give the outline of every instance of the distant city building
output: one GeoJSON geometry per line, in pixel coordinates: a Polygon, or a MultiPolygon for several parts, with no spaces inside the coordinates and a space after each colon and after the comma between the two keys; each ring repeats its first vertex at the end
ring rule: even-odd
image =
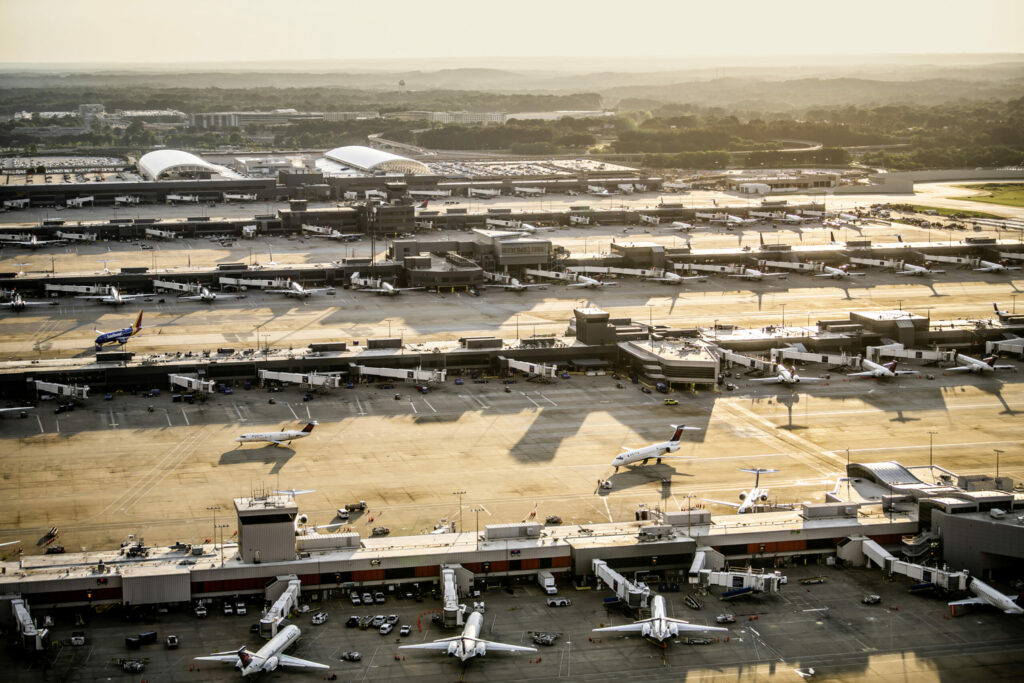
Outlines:
{"type": "Polygon", "coordinates": [[[278,109],[267,112],[225,112],[197,113],[189,115],[189,125],[194,128],[205,129],[235,128],[250,125],[285,125],[296,122],[311,120],[324,120],[325,116],[322,112],[299,112],[294,109],[278,109]]]}
{"type": "Polygon", "coordinates": [[[102,104],[80,104],[78,108],[78,115],[84,119],[94,117],[101,115],[105,112],[105,106],[102,104]]]}
{"type": "Polygon", "coordinates": [[[561,111],[541,112],[526,112],[511,114],[507,115],[507,120],[515,119],[522,120],[547,120],[552,121],[567,118],[579,119],[584,118],[597,118],[614,116],[614,112],[599,110],[559,110],[561,111]]]}
{"type": "Polygon", "coordinates": [[[324,120],[328,122],[333,122],[351,120],[369,120],[381,118],[379,112],[367,111],[365,112],[325,112],[323,115],[324,120]]]}
{"type": "Polygon", "coordinates": [[[485,125],[492,124],[504,124],[508,117],[507,113],[497,112],[473,112],[459,111],[455,112],[443,111],[406,111],[389,114],[386,117],[401,120],[420,120],[448,124],[465,124],[470,125],[481,124],[485,125]]]}

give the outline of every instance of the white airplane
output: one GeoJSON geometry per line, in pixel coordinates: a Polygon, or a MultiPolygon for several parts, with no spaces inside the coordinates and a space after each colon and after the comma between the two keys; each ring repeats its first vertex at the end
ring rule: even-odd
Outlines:
{"type": "Polygon", "coordinates": [[[451,657],[457,657],[464,662],[473,657],[480,656],[485,656],[488,651],[507,652],[517,653],[522,652],[537,652],[536,648],[512,645],[490,641],[479,638],[479,634],[483,623],[483,614],[474,610],[467,619],[462,634],[457,636],[441,639],[428,643],[400,646],[399,649],[410,650],[427,650],[442,651],[451,657]]]}
{"type": "Polygon", "coordinates": [[[516,278],[510,278],[509,283],[490,283],[482,286],[490,288],[494,287],[507,289],[513,291],[521,292],[533,287],[542,288],[547,288],[547,284],[523,284],[516,278]]]}
{"type": "Polygon", "coordinates": [[[20,406],[22,407],[0,408],[0,414],[11,412],[18,412],[32,410],[36,407],[33,406],[20,406]]]}
{"type": "Polygon", "coordinates": [[[918,371],[910,370],[896,370],[898,361],[894,360],[884,364],[878,364],[866,359],[861,358],[861,366],[869,368],[867,371],[847,374],[847,377],[863,377],[886,378],[894,378],[900,375],[910,375],[919,374],[918,371]]]}
{"type": "Polygon", "coordinates": [[[66,241],[62,239],[52,240],[40,240],[33,233],[28,240],[10,241],[8,243],[13,244],[17,246],[34,249],[50,245],[62,244],[66,241]]]}
{"type": "Polygon", "coordinates": [[[976,578],[971,577],[968,588],[976,597],[950,602],[948,606],[965,605],[992,605],[1008,614],[1024,614],[1024,609],[1016,601],[1014,596],[1004,594],[976,578]]]}
{"type": "Polygon", "coordinates": [[[984,260],[980,260],[977,262],[980,267],[974,268],[973,271],[984,272],[1003,272],[1011,270],[1020,270],[1020,266],[1007,266],[997,263],[984,260]]]}
{"type": "Polygon", "coordinates": [[[772,377],[750,379],[749,381],[761,383],[774,383],[791,385],[799,383],[818,382],[827,381],[823,378],[817,377],[801,377],[796,373],[795,366],[787,369],[782,363],[775,366],[776,376],[772,377]]]}
{"type": "Polygon", "coordinates": [[[296,625],[288,625],[256,652],[249,651],[244,645],[236,651],[214,653],[208,656],[195,657],[194,660],[233,663],[242,673],[243,677],[262,672],[273,671],[280,666],[308,669],[328,669],[329,666],[303,659],[286,655],[282,653],[300,638],[301,632],[296,625]]]}
{"type": "Polygon", "coordinates": [[[848,270],[849,264],[838,267],[834,267],[826,265],[821,266],[823,272],[815,274],[815,277],[829,277],[835,279],[843,279],[851,277],[865,276],[865,273],[857,272],[851,272],[848,270]]]}
{"type": "Polygon", "coordinates": [[[753,224],[759,222],[760,219],[754,218],[749,218],[745,219],[734,215],[726,215],[725,222],[730,225],[748,225],[753,224]]]}
{"type": "Polygon", "coordinates": [[[305,288],[299,283],[289,279],[287,288],[283,289],[270,289],[264,290],[270,293],[278,293],[297,298],[307,298],[314,294],[331,290],[332,288],[328,287],[324,288],[305,288]]]}
{"type": "Polygon", "coordinates": [[[360,291],[369,292],[374,292],[380,295],[392,296],[396,296],[405,291],[423,290],[425,287],[409,287],[403,288],[395,287],[379,278],[364,278],[360,277],[358,272],[354,272],[350,279],[351,285],[360,291]]]}
{"type": "Polygon", "coordinates": [[[657,464],[661,464],[663,458],[679,459],[686,458],[691,456],[677,456],[665,455],[679,450],[682,431],[700,431],[700,429],[683,425],[672,425],[674,432],[672,436],[668,441],[656,443],[636,449],[626,449],[614,458],[611,464],[615,467],[616,472],[620,466],[628,466],[638,462],[644,465],[651,459],[656,459],[657,464]]]}
{"type": "Polygon", "coordinates": [[[674,230],[683,231],[692,231],[696,228],[694,225],[689,223],[678,221],[673,221],[669,227],[674,230]]]}
{"type": "Polygon", "coordinates": [[[315,236],[333,240],[357,240],[363,237],[363,233],[342,233],[333,228],[308,225],[304,224],[301,226],[303,231],[311,233],[315,236]]]}
{"type": "Polygon", "coordinates": [[[681,276],[671,271],[665,270],[662,277],[657,277],[645,278],[650,281],[664,282],[674,284],[681,284],[686,281],[706,281],[706,277],[702,276],[681,276]]]}
{"type": "Polygon", "coordinates": [[[198,294],[178,297],[177,301],[201,301],[207,303],[212,303],[217,300],[237,299],[241,295],[229,294],[223,294],[210,291],[207,287],[201,287],[198,294]]]}
{"type": "Polygon", "coordinates": [[[737,508],[737,514],[751,513],[756,506],[767,502],[769,489],[759,487],[759,477],[761,474],[777,472],[780,470],[765,468],[740,468],[740,471],[747,472],[755,474],[755,483],[752,488],[739,494],[740,504],[729,502],[709,499],[705,499],[706,501],[737,508]]]}
{"type": "Polygon", "coordinates": [[[10,301],[0,303],[0,307],[6,307],[16,311],[20,311],[30,306],[42,306],[51,305],[50,302],[41,302],[25,300],[19,292],[12,292],[10,301]]]}
{"type": "Polygon", "coordinates": [[[748,279],[759,280],[769,277],[785,277],[786,273],[782,272],[768,273],[752,268],[743,267],[740,273],[733,274],[729,274],[728,277],[748,279]]]}
{"type": "Polygon", "coordinates": [[[236,442],[242,443],[259,442],[268,442],[278,446],[285,444],[290,444],[292,440],[308,437],[318,423],[317,421],[311,421],[301,430],[286,430],[277,432],[249,433],[244,434],[236,438],[236,442]]]}
{"type": "Polygon", "coordinates": [[[550,227],[536,226],[527,223],[523,223],[517,227],[509,227],[503,229],[515,232],[520,232],[530,234],[535,234],[538,232],[545,232],[554,230],[556,228],[550,227]]]}
{"type": "Polygon", "coordinates": [[[650,618],[637,621],[632,624],[593,629],[594,632],[611,632],[640,633],[643,637],[648,638],[660,644],[672,638],[678,637],[680,633],[695,632],[728,632],[726,628],[692,624],[684,620],[667,617],[664,596],[658,595],[653,598],[650,618]]]}
{"type": "Polygon", "coordinates": [[[598,288],[608,286],[616,286],[618,283],[614,281],[603,281],[580,274],[577,278],[576,282],[567,286],[571,288],[598,288]]]}
{"type": "Polygon", "coordinates": [[[782,220],[788,224],[801,224],[805,222],[809,222],[815,220],[814,218],[802,216],[794,214],[785,214],[782,220]]]}
{"type": "Polygon", "coordinates": [[[112,343],[116,343],[122,345],[126,344],[128,340],[142,329],[142,323],[143,311],[140,310],[136,320],[131,326],[117,330],[105,333],[98,330],[94,330],[99,335],[94,339],[95,350],[101,350],[105,344],[112,343]]]}
{"type": "Polygon", "coordinates": [[[115,286],[111,285],[107,287],[107,295],[84,295],[74,297],[78,299],[100,300],[100,303],[114,305],[121,305],[135,300],[148,295],[140,294],[121,294],[115,286]]]}
{"type": "Polygon", "coordinates": [[[1015,369],[1014,365],[1000,365],[996,364],[997,357],[993,355],[980,360],[963,354],[956,354],[956,361],[964,365],[945,369],[948,372],[961,372],[980,373],[993,372],[996,370],[1006,370],[1015,369]]]}
{"type": "Polygon", "coordinates": [[[895,271],[897,275],[921,276],[928,275],[928,276],[945,273],[947,271],[941,270],[934,270],[927,267],[904,262],[902,265],[902,270],[895,271]]]}

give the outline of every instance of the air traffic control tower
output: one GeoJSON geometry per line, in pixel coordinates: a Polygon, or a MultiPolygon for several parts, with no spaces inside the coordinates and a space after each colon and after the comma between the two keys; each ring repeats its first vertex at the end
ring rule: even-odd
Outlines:
{"type": "Polygon", "coordinates": [[[255,495],[250,498],[234,498],[238,524],[238,547],[240,556],[243,562],[250,563],[292,561],[296,559],[295,541],[295,520],[299,510],[293,498],[281,495],[255,495]]]}

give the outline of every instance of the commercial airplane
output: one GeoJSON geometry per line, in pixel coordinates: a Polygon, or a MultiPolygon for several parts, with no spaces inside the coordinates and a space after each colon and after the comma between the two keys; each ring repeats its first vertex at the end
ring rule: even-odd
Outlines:
{"type": "Polygon", "coordinates": [[[776,376],[772,377],[750,379],[749,381],[761,383],[774,383],[791,385],[799,383],[818,382],[827,381],[823,378],[817,377],[801,377],[796,373],[795,366],[788,369],[781,363],[775,366],[776,376]]]}
{"type": "Polygon", "coordinates": [[[32,410],[36,407],[33,406],[20,406],[22,407],[0,408],[0,415],[10,412],[19,412],[32,410]]]}
{"type": "Polygon", "coordinates": [[[350,279],[351,285],[360,291],[369,292],[374,292],[380,295],[392,296],[396,296],[405,291],[423,290],[423,287],[409,287],[403,288],[395,287],[379,278],[364,278],[360,277],[358,272],[354,272],[350,279]]]}
{"type": "Polygon", "coordinates": [[[429,200],[424,200],[422,203],[414,207],[416,209],[426,209],[428,208],[429,200]]]}
{"type": "Polygon", "coordinates": [[[40,306],[51,305],[51,302],[38,302],[25,300],[19,292],[14,292],[11,296],[11,300],[6,302],[0,303],[0,307],[5,307],[10,308],[15,311],[20,311],[29,306],[40,306]]]}
{"type": "Polygon", "coordinates": [[[104,304],[119,305],[127,303],[147,295],[141,294],[121,294],[115,286],[108,286],[106,295],[84,295],[74,297],[78,299],[98,300],[104,304]]]}
{"type": "Polygon", "coordinates": [[[649,281],[653,281],[664,282],[674,284],[681,284],[686,281],[706,281],[706,277],[702,276],[681,276],[673,272],[666,270],[661,277],[657,277],[645,278],[649,281]]]}
{"type": "Polygon", "coordinates": [[[748,225],[753,224],[759,222],[759,219],[755,218],[749,218],[745,219],[734,215],[726,215],[726,219],[725,222],[730,225],[748,225]]]}
{"type": "Polygon", "coordinates": [[[236,438],[236,442],[242,443],[259,442],[268,442],[278,446],[284,444],[290,444],[292,440],[308,437],[318,423],[317,421],[311,421],[301,430],[286,430],[277,432],[249,433],[244,434],[236,438]]]}
{"type": "Polygon", "coordinates": [[[302,224],[302,231],[311,233],[315,236],[333,240],[343,240],[354,241],[360,239],[364,236],[362,233],[342,233],[337,230],[332,228],[308,225],[302,224]]]}
{"type": "Polygon", "coordinates": [[[689,223],[678,221],[674,221],[668,226],[672,229],[680,231],[692,231],[696,228],[694,225],[689,223]]]}
{"type": "Polygon", "coordinates": [[[663,645],[671,638],[678,637],[680,633],[695,632],[728,632],[726,628],[692,624],[684,620],[671,618],[667,616],[664,596],[658,595],[653,598],[650,618],[637,621],[632,624],[593,629],[594,632],[612,632],[639,633],[644,637],[663,645]]]}
{"type": "Polygon", "coordinates": [[[1006,370],[1015,369],[1014,365],[996,365],[997,357],[993,355],[980,360],[968,356],[963,354],[956,354],[956,361],[963,364],[959,366],[945,369],[948,372],[961,372],[980,373],[993,372],[996,370],[1006,370]]]}
{"type": "Polygon", "coordinates": [[[617,472],[619,467],[632,465],[638,462],[644,466],[652,458],[656,459],[657,464],[661,464],[662,458],[680,459],[690,457],[665,455],[679,450],[682,431],[700,431],[700,429],[683,425],[672,425],[674,432],[671,438],[667,441],[653,444],[633,450],[624,448],[622,453],[616,456],[611,463],[617,472]]]}
{"type": "Polygon", "coordinates": [[[1020,270],[1020,266],[1007,266],[997,263],[984,260],[980,260],[977,262],[980,267],[973,268],[974,271],[983,272],[1004,272],[1010,270],[1020,270]]]}
{"type": "Polygon", "coordinates": [[[227,300],[240,298],[240,295],[230,294],[223,294],[212,292],[206,287],[200,287],[198,294],[178,297],[177,301],[201,301],[207,303],[212,303],[217,300],[227,300]]]}
{"type": "Polygon", "coordinates": [[[877,364],[867,359],[861,358],[861,366],[869,368],[867,371],[847,374],[847,377],[863,377],[886,378],[894,378],[900,375],[907,375],[920,374],[915,370],[896,370],[898,361],[894,360],[884,364],[877,364]]]}
{"type": "Polygon", "coordinates": [[[851,266],[847,264],[839,267],[834,267],[826,265],[822,265],[822,272],[815,274],[815,277],[829,277],[835,279],[843,279],[851,277],[865,276],[865,273],[857,272],[851,272],[847,269],[851,266]]]}
{"type": "Polygon", "coordinates": [[[515,278],[510,278],[509,283],[490,283],[482,286],[490,288],[494,287],[507,289],[513,291],[521,292],[533,287],[542,288],[547,288],[547,284],[524,284],[515,278]]]}
{"type": "Polygon", "coordinates": [[[116,343],[122,345],[126,344],[128,340],[142,329],[142,323],[143,311],[140,310],[135,322],[131,326],[114,331],[104,333],[98,330],[93,330],[99,334],[94,341],[96,350],[101,350],[105,344],[112,343],[116,343]]]}
{"type": "Polygon", "coordinates": [[[895,271],[897,275],[921,276],[928,275],[928,276],[945,273],[947,271],[941,270],[934,270],[927,267],[917,265],[903,262],[902,265],[902,270],[895,271]]]}
{"type": "Polygon", "coordinates": [[[759,487],[759,476],[763,474],[777,472],[780,470],[765,468],[740,468],[740,471],[747,472],[755,474],[755,482],[754,487],[746,491],[740,492],[739,497],[741,503],[737,504],[731,502],[705,499],[706,501],[737,508],[737,514],[745,514],[753,511],[756,506],[767,502],[769,489],[759,487]]]}
{"type": "Polygon", "coordinates": [[[785,277],[786,273],[782,272],[768,273],[752,268],[742,267],[740,273],[733,274],[729,274],[728,277],[748,279],[759,280],[769,277],[785,277]]]}
{"type": "Polygon", "coordinates": [[[331,290],[332,288],[328,287],[322,288],[305,288],[299,283],[289,279],[287,288],[283,289],[267,289],[266,292],[284,294],[287,296],[298,298],[307,298],[314,294],[331,290]]]}
{"type": "Polygon", "coordinates": [[[274,671],[280,666],[308,669],[326,669],[331,668],[326,665],[283,654],[283,652],[299,639],[301,632],[296,625],[288,625],[256,652],[249,651],[244,645],[236,651],[214,653],[208,656],[195,657],[194,660],[233,663],[236,669],[241,670],[243,677],[262,672],[274,671]]]}
{"type": "Polygon", "coordinates": [[[614,281],[604,281],[595,279],[581,274],[577,278],[576,282],[567,286],[571,288],[598,288],[606,286],[613,286],[619,284],[614,281]]]}
{"type": "Polygon", "coordinates": [[[517,227],[509,227],[503,229],[515,232],[520,232],[528,234],[535,234],[538,232],[545,232],[554,230],[556,228],[550,227],[539,227],[527,223],[523,223],[517,227]]]}
{"type": "Polygon", "coordinates": [[[782,220],[788,224],[801,224],[805,222],[809,222],[815,220],[814,218],[802,216],[794,214],[785,214],[782,220]]]}
{"type": "Polygon", "coordinates": [[[490,641],[479,638],[479,634],[483,623],[483,614],[474,610],[467,619],[462,634],[457,636],[441,639],[428,643],[400,646],[399,649],[408,650],[426,650],[443,651],[450,657],[457,657],[464,662],[473,657],[486,655],[487,651],[508,652],[516,653],[523,652],[537,652],[536,648],[512,645],[490,641]]]}
{"type": "Polygon", "coordinates": [[[13,241],[7,242],[17,246],[34,249],[51,245],[63,244],[66,241],[62,239],[54,240],[40,240],[33,233],[28,240],[20,241],[13,241]]]}
{"type": "Polygon", "coordinates": [[[965,605],[992,605],[1008,614],[1024,614],[1024,609],[1017,602],[1015,596],[1006,595],[988,585],[976,578],[972,577],[968,588],[976,597],[950,602],[948,606],[965,605]]]}

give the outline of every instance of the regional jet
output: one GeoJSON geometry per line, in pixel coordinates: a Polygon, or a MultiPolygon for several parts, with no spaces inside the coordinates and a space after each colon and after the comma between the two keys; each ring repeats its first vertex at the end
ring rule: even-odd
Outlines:
{"type": "Polygon", "coordinates": [[[670,229],[689,232],[695,230],[695,225],[688,223],[679,221],[675,221],[670,224],[670,229]]]}
{"type": "Polygon", "coordinates": [[[976,578],[972,577],[968,588],[976,597],[950,602],[948,606],[965,605],[992,605],[1008,614],[1024,614],[1024,609],[1017,602],[1017,596],[1006,595],[988,585],[976,578]]]}
{"type": "Polygon", "coordinates": [[[350,281],[351,285],[359,291],[370,292],[374,292],[380,295],[391,296],[396,296],[405,291],[423,290],[425,287],[409,287],[403,288],[395,287],[379,278],[364,278],[360,277],[358,271],[351,275],[350,281]]]}
{"type": "Polygon", "coordinates": [[[571,288],[597,288],[616,285],[619,283],[612,281],[603,281],[583,275],[578,275],[576,282],[567,286],[571,288]]]}
{"type": "Polygon", "coordinates": [[[116,343],[122,345],[126,344],[128,340],[142,329],[142,323],[143,311],[140,310],[136,320],[131,326],[114,331],[104,333],[98,330],[93,330],[99,334],[93,342],[97,351],[101,350],[105,344],[112,343],[116,343]]]}
{"type": "Polygon", "coordinates": [[[665,454],[679,450],[682,431],[700,431],[700,429],[683,425],[672,425],[674,432],[670,440],[653,444],[640,448],[631,450],[624,448],[622,453],[615,457],[611,463],[617,472],[619,467],[631,465],[639,462],[644,465],[651,459],[656,459],[657,464],[661,464],[662,458],[682,459],[690,456],[674,456],[665,454]]]}
{"type": "Polygon", "coordinates": [[[119,305],[124,304],[148,295],[140,294],[123,294],[114,286],[112,285],[107,287],[107,294],[103,295],[88,295],[76,296],[77,299],[99,300],[102,304],[119,305]]]}
{"type": "Polygon", "coordinates": [[[1001,264],[984,260],[978,260],[978,267],[974,268],[973,271],[984,272],[1005,272],[1011,270],[1020,270],[1020,266],[1008,266],[1001,264]]]}
{"type": "Polygon", "coordinates": [[[707,279],[703,276],[681,276],[673,272],[665,270],[661,277],[655,277],[645,278],[649,281],[663,282],[673,284],[681,284],[687,281],[696,281],[703,282],[707,279]]]}
{"type": "Polygon", "coordinates": [[[728,277],[758,280],[762,280],[768,277],[785,277],[787,273],[780,272],[768,273],[752,268],[742,267],[738,273],[734,274],[729,274],[728,277]]]}
{"type": "Polygon", "coordinates": [[[290,444],[292,440],[308,437],[318,423],[317,421],[311,421],[301,430],[286,430],[277,432],[249,433],[244,434],[236,438],[236,442],[242,443],[259,442],[268,442],[278,446],[285,444],[290,444]]]}
{"type": "Polygon", "coordinates": [[[963,354],[956,354],[956,361],[964,365],[945,369],[948,372],[959,372],[980,373],[993,372],[996,370],[1011,370],[1016,368],[1012,365],[1000,365],[996,364],[997,357],[993,355],[980,360],[963,354]]]}
{"type": "Polygon", "coordinates": [[[244,645],[236,651],[221,652],[206,656],[195,657],[196,660],[232,663],[241,671],[243,677],[256,673],[274,671],[280,666],[284,666],[305,669],[329,669],[329,666],[303,659],[286,655],[282,653],[300,638],[301,632],[296,625],[288,625],[256,652],[249,651],[244,645]]]}
{"type": "Polygon", "coordinates": [[[314,294],[322,292],[330,291],[332,287],[320,288],[306,288],[299,283],[289,279],[287,288],[283,289],[268,289],[264,291],[272,293],[278,293],[297,298],[307,298],[314,294]]]}
{"type": "Polygon", "coordinates": [[[40,240],[33,233],[28,240],[20,241],[9,241],[8,243],[13,244],[17,246],[34,249],[51,245],[65,244],[65,240],[61,239],[55,240],[40,240]]]}
{"type": "Polygon", "coordinates": [[[901,270],[896,271],[896,275],[922,276],[926,275],[931,276],[937,274],[941,274],[947,272],[943,270],[934,270],[927,267],[908,263],[901,263],[901,270]]]}
{"type": "Polygon", "coordinates": [[[894,360],[884,364],[878,364],[866,359],[861,358],[861,366],[869,369],[861,372],[847,374],[847,377],[862,377],[887,378],[894,378],[900,375],[909,375],[920,374],[916,371],[912,370],[896,370],[898,362],[894,360]]]}
{"type": "Polygon", "coordinates": [[[489,641],[479,638],[479,634],[483,623],[483,614],[474,610],[467,619],[462,634],[457,636],[441,639],[428,643],[399,646],[403,650],[431,650],[444,652],[451,657],[457,657],[464,662],[473,657],[484,656],[489,651],[520,653],[521,652],[537,652],[536,648],[519,646],[489,641]]]}
{"type": "Polygon", "coordinates": [[[482,286],[484,287],[491,288],[502,288],[518,292],[526,291],[526,289],[535,287],[540,288],[547,288],[547,284],[523,284],[516,278],[510,278],[507,283],[494,282],[482,286]]]}
{"type": "Polygon", "coordinates": [[[11,296],[11,300],[6,302],[0,303],[0,307],[6,307],[19,312],[30,306],[39,306],[52,305],[51,302],[41,302],[25,300],[19,292],[14,292],[11,296]]]}
{"type": "Polygon", "coordinates": [[[829,277],[835,279],[843,279],[851,277],[865,276],[865,273],[857,272],[851,272],[847,269],[851,266],[847,264],[839,267],[834,267],[826,265],[822,265],[822,272],[815,274],[815,277],[829,277]]]}
{"type": "Polygon", "coordinates": [[[754,487],[739,494],[740,504],[730,502],[708,499],[703,499],[709,502],[736,508],[737,514],[743,514],[751,512],[759,505],[767,503],[769,489],[759,487],[759,478],[760,474],[779,472],[777,469],[761,468],[740,468],[740,471],[747,472],[755,474],[755,482],[754,487]]]}
{"type": "Polygon", "coordinates": [[[240,295],[215,293],[210,290],[206,287],[199,287],[199,294],[178,297],[177,301],[201,301],[207,303],[212,303],[217,300],[226,300],[240,298],[240,295]]]}
{"type": "Polygon", "coordinates": [[[594,632],[610,632],[637,633],[663,646],[668,639],[678,637],[681,633],[694,632],[728,632],[726,628],[692,624],[684,620],[671,618],[667,616],[664,596],[658,595],[653,598],[650,618],[637,621],[632,624],[593,629],[594,632]]]}
{"type": "Polygon", "coordinates": [[[776,375],[773,377],[751,379],[747,381],[762,383],[774,383],[791,385],[799,383],[818,382],[827,381],[823,378],[817,377],[802,377],[797,374],[794,367],[788,369],[781,363],[776,365],[776,375]]]}

